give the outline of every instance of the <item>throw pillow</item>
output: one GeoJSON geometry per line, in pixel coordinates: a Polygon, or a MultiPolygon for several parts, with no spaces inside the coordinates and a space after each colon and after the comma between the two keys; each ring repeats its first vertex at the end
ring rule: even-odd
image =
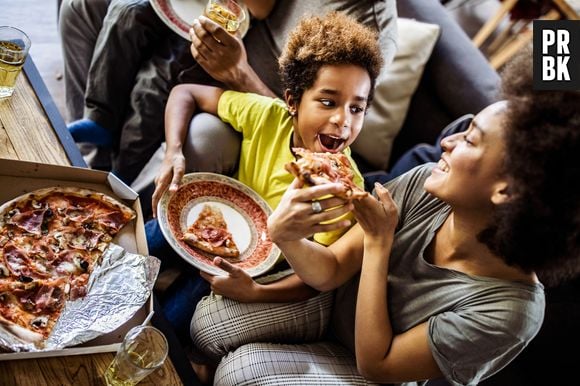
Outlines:
{"type": "Polygon", "coordinates": [[[363,129],[351,148],[373,167],[379,170],[387,170],[393,142],[404,122],[413,95],[420,81],[425,66],[439,37],[440,26],[403,18],[398,18],[398,33],[397,52],[392,63],[385,67],[377,80],[374,99],[366,116],[363,129]]]}

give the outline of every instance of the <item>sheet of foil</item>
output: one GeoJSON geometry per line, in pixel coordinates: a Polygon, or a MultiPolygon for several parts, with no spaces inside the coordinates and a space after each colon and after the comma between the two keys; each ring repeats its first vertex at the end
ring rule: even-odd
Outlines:
{"type": "Polygon", "coordinates": [[[103,255],[101,265],[95,267],[88,284],[88,292],[85,297],[74,301],[67,301],[64,309],[50,336],[44,343],[44,347],[37,347],[33,344],[24,342],[10,334],[0,333],[0,346],[15,351],[51,351],[80,344],[112,331],[119,327],[132,317],[149,300],[160,266],[160,261],[152,256],[145,256],[126,252],[122,247],[111,243],[103,255]]]}

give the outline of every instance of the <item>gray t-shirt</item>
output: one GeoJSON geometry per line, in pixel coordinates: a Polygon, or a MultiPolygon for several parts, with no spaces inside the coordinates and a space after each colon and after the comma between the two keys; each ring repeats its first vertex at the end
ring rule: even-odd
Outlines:
{"type": "MultiPolygon", "coordinates": [[[[474,276],[429,264],[423,257],[425,249],[431,242],[436,232],[450,213],[450,206],[424,191],[423,185],[434,164],[426,164],[416,168],[387,185],[398,207],[400,217],[390,258],[388,289],[389,312],[394,334],[401,333],[423,322],[428,321],[430,347],[435,360],[447,380],[454,385],[474,385],[497,372],[517,356],[537,333],[543,321],[545,304],[543,284],[531,285],[485,277],[474,276]]],[[[354,352],[354,318],[358,276],[337,290],[335,311],[332,320],[332,332],[337,338],[354,352]]]]}

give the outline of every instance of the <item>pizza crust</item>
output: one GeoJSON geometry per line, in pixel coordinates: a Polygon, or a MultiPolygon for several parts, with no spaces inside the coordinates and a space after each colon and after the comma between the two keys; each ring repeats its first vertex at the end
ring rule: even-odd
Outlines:
{"type": "Polygon", "coordinates": [[[30,343],[34,344],[38,346],[42,343],[44,339],[43,335],[24,328],[13,322],[4,318],[0,314],[0,333],[4,333],[13,336],[22,341],[26,343],[30,343]]]}
{"type": "Polygon", "coordinates": [[[103,202],[112,207],[121,211],[124,217],[129,219],[128,222],[136,217],[136,213],[131,208],[117,200],[103,193],[84,188],[74,187],[50,187],[46,188],[42,188],[19,196],[1,205],[0,206],[0,216],[12,207],[18,206],[18,203],[25,202],[31,199],[35,199],[39,200],[55,193],[71,195],[83,198],[91,198],[103,202]]]}
{"type": "Polygon", "coordinates": [[[205,252],[222,257],[235,258],[239,257],[239,251],[234,244],[234,248],[229,247],[225,246],[220,246],[216,247],[205,241],[200,239],[193,233],[189,232],[185,232],[182,239],[188,244],[205,252]]]}

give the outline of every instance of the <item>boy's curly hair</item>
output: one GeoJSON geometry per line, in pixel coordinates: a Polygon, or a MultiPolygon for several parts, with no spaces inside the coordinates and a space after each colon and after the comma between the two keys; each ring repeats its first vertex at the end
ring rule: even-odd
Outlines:
{"type": "Polygon", "coordinates": [[[494,215],[494,225],[479,236],[492,250],[504,258],[508,264],[516,265],[526,270],[537,272],[544,284],[550,286],[580,274],[580,91],[533,91],[532,48],[528,47],[516,56],[502,73],[502,90],[508,106],[504,122],[506,146],[506,157],[504,163],[504,171],[511,181],[511,201],[499,207],[494,215]]]}
{"type": "Polygon", "coordinates": [[[314,16],[303,18],[298,25],[290,35],[282,54],[279,59],[279,68],[284,89],[288,89],[295,100],[300,101],[304,91],[314,84],[319,69],[325,65],[333,65],[350,64],[360,66],[368,71],[371,81],[371,90],[368,97],[368,104],[372,101],[376,79],[382,67],[383,60],[376,32],[359,23],[354,19],[342,13],[335,11],[323,17],[314,16]]]}

